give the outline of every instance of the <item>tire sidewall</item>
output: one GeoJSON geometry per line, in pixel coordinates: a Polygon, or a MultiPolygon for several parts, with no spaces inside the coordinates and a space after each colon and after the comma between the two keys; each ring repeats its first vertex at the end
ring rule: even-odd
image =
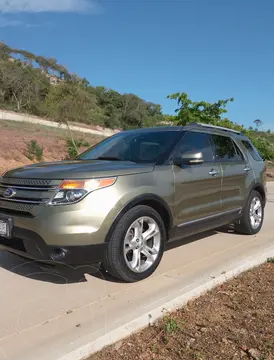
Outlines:
{"type": "Polygon", "coordinates": [[[111,242],[115,243],[114,252],[112,253],[119,266],[120,272],[124,274],[123,278],[127,278],[126,281],[134,282],[142,280],[148,277],[155,271],[159,264],[162,258],[165,249],[166,239],[166,230],[163,221],[161,217],[154,209],[144,205],[140,205],[133,208],[126,212],[117,225],[111,237],[109,246],[112,246],[111,242]],[[124,241],[127,231],[134,221],[141,217],[147,217],[145,216],[150,217],[157,222],[160,232],[161,239],[160,242],[160,247],[158,256],[156,260],[150,268],[145,271],[141,273],[136,273],[131,270],[128,266],[124,257],[124,241]]]}
{"type": "Polygon", "coordinates": [[[248,225],[248,229],[250,234],[255,234],[259,233],[263,225],[264,217],[264,210],[263,201],[262,197],[259,192],[255,191],[252,191],[249,197],[247,205],[245,211],[245,221],[246,221],[248,225]],[[251,203],[255,197],[259,198],[261,203],[262,209],[262,217],[260,225],[258,228],[254,229],[252,225],[251,226],[250,211],[251,203]]]}

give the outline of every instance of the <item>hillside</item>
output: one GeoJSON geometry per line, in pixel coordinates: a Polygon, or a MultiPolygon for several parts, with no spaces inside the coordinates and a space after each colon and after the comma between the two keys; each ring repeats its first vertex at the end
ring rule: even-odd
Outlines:
{"type": "MultiPolygon", "coordinates": [[[[40,161],[52,161],[61,160],[70,157],[70,144],[68,144],[69,135],[67,130],[25,123],[19,123],[11,121],[0,121],[0,175],[6,171],[13,168],[19,167],[39,161],[35,158],[31,159],[33,155],[28,147],[32,141],[36,141],[38,146],[42,149],[42,155],[40,161]],[[12,140],[12,147],[11,144],[11,138],[12,140]]],[[[74,136],[77,143],[81,143],[80,150],[84,150],[87,146],[91,146],[105,138],[97,135],[84,134],[76,132],[75,131],[74,136]]]]}
{"type": "Polygon", "coordinates": [[[82,79],[71,73],[54,59],[36,55],[27,51],[11,48],[4,43],[0,43],[0,108],[14,111],[23,112],[42,117],[47,117],[53,120],[63,122],[77,122],[96,125],[111,128],[132,128],[155,125],[164,120],[161,106],[144,100],[133,94],[121,94],[112,89],[108,89],[102,86],[96,87],[91,86],[86,79],[82,79]]]}

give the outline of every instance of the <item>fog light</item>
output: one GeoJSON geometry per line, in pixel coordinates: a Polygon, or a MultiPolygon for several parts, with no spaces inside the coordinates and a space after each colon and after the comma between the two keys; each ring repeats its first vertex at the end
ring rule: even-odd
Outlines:
{"type": "Polygon", "coordinates": [[[54,248],[52,253],[51,255],[51,259],[55,261],[57,261],[64,260],[66,256],[66,252],[61,248],[54,248]]]}

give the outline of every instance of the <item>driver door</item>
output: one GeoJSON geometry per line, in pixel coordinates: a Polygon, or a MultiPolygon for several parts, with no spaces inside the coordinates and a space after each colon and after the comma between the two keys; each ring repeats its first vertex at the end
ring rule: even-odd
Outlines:
{"type": "Polygon", "coordinates": [[[176,150],[174,157],[181,157],[184,153],[189,152],[197,153],[200,152],[203,154],[203,163],[199,164],[181,165],[173,165],[173,169],[175,189],[175,200],[174,198],[175,207],[176,225],[180,227],[186,225],[194,224],[205,221],[209,218],[213,217],[221,212],[221,182],[222,180],[221,165],[215,162],[210,134],[195,132],[187,132],[176,150]]]}

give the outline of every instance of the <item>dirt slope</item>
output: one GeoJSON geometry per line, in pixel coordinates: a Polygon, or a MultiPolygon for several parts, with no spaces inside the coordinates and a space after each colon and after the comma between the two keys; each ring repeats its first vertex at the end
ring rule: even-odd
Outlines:
{"type": "MultiPolygon", "coordinates": [[[[51,161],[64,159],[68,155],[66,141],[69,135],[66,130],[50,128],[43,126],[24,123],[20,123],[0,121],[0,174],[10,169],[34,163],[27,158],[27,143],[34,139],[44,149],[43,154],[43,161],[51,161]]],[[[83,139],[91,145],[95,144],[102,139],[102,137],[88,134],[75,133],[76,139],[83,139]]]]}

